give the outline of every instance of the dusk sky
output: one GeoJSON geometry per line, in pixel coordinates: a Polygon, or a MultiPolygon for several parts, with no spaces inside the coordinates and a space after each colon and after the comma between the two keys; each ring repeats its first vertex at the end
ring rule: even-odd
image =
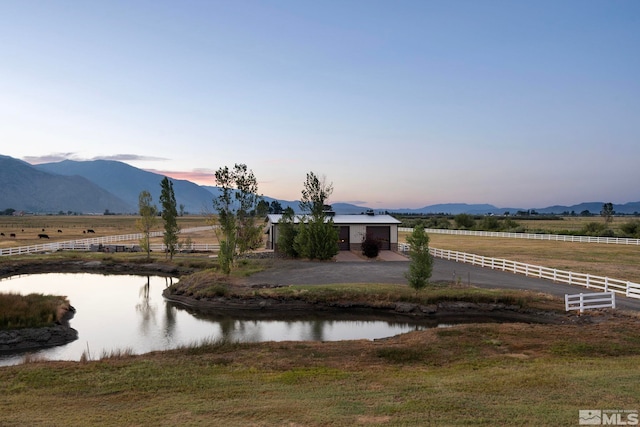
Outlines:
{"type": "Polygon", "coordinates": [[[346,202],[374,208],[415,208],[437,203],[489,203],[501,207],[540,208],[557,204],[640,201],[640,0],[467,1],[457,0],[323,0],[143,1],[1,0],[0,11],[0,153],[34,163],[67,160],[113,159],[172,177],[214,186],[213,172],[220,167],[244,162],[257,176],[260,194],[284,200],[299,199],[307,171],[312,171],[334,185],[331,203],[346,202]]]}

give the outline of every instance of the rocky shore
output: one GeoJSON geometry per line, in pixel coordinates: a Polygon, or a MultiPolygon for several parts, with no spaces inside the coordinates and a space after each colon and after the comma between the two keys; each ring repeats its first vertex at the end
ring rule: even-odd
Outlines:
{"type": "Polygon", "coordinates": [[[78,332],[74,329],[70,327],[70,320],[75,316],[76,309],[69,305],[59,307],[60,318],[54,325],[36,328],[25,328],[4,330],[0,330],[0,354],[5,353],[21,352],[63,345],[78,339],[78,332]]]}
{"type": "Polygon", "coordinates": [[[74,329],[70,327],[62,325],[56,325],[40,328],[30,328],[6,330],[0,330],[0,353],[20,352],[63,345],[78,339],[78,332],[74,329]]]}

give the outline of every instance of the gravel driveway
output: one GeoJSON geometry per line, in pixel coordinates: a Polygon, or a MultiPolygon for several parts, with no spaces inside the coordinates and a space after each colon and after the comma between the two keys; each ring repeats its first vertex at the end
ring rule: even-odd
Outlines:
{"type": "MultiPolygon", "coordinates": [[[[364,260],[353,254],[341,254],[337,261],[320,262],[316,261],[276,260],[273,268],[257,273],[247,278],[248,285],[289,285],[298,284],[303,285],[342,283],[386,283],[407,284],[405,275],[409,267],[409,260],[398,254],[390,253],[385,261],[372,261],[364,260]]],[[[521,275],[439,259],[435,259],[431,281],[436,282],[451,282],[459,280],[463,283],[486,288],[520,289],[546,293],[562,297],[566,294],[593,292],[582,287],[558,283],[547,280],[528,277],[521,275]]],[[[635,310],[640,311],[640,300],[616,295],[616,301],[619,308],[635,310]]]]}

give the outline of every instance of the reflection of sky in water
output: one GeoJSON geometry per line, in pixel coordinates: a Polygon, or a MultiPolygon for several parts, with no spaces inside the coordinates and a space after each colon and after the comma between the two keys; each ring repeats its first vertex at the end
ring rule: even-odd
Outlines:
{"type": "MultiPolygon", "coordinates": [[[[0,292],[39,293],[66,296],[77,311],[70,324],[79,334],[79,340],[63,346],[42,350],[37,353],[51,360],[79,360],[83,352],[88,350],[92,359],[97,359],[105,352],[130,349],[137,354],[158,350],[163,350],[226,337],[235,341],[281,341],[373,339],[396,335],[416,329],[415,325],[374,321],[273,321],[263,320],[203,319],[194,317],[185,310],[177,309],[167,304],[162,296],[163,289],[170,285],[172,278],[157,277],[87,274],[50,274],[17,276],[0,280],[0,292]]],[[[20,363],[22,356],[0,356],[0,366],[20,363]]]]}

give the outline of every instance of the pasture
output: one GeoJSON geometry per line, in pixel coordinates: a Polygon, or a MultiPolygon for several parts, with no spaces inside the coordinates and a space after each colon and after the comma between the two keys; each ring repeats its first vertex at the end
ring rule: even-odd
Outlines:
{"type": "MultiPolygon", "coordinates": [[[[488,257],[499,258],[552,268],[625,280],[640,283],[640,246],[588,243],[579,243],[488,237],[444,235],[435,233],[429,235],[431,247],[470,253],[488,257]]],[[[407,232],[400,232],[399,241],[406,242],[407,232]]]]}
{"type": "MultiPolygon", "coordinates": [[[[430,234],[430,247],[453,250],[521,262],[553,268],[608,277],[640,283],[640,246],[633,246],[545,241],[488,237],[430,234]]],[[[0,237],[0,248],[31,245],[39,243],[81,239],[93,237],[139,233],[136,224],[137,216],[28,216],[20,217],[0,216],[0,231],[5,235],[0,237]],[[49,236],[48,240],[39,239],[37,235],[44,232],[49,236]],[[86,233],[91,229],[95,233],[86,233]],[[15,234],[15,238],[9,236],[15,234]]],[[[592,217],[569,217],[563,220],[541,220],[532,226],[557,227],[580,229],[585,223],[599,219],[592,217]]],[[[193,233],[185,233],[180,236],[181,241],[188,239],[194,243],[219,244],[214,230],[204,230],[193,233]]],[[[210,225],[210,218],[203,216],[185,216],[178,219],[179,226],[183,229],[210,225]]],[[[613,222],[616,226],[631,219],[616,217],[613,222]]],[[[405,242],[408,233],[400,231],[399,242],[405,242]]],[[[162,222],[159,217],[155,230],[162,231],[162,222]]],[[[152,238],[152,243],[161,243],[162,237],[152,238]]]]}
{"type": "MultiPolygon", "coordinates": [[[[599,312],[583,320],[569,314],[567,323],[556,325],[506,323],[470,324],[424,330],[376,341],[233,343],[197,343],[182,349],[132,357],[125,349],[97,361],[71,362],[48,362],[27,358],[27,364],[0,368],[0,409],[3,425],[208,425],[391,425],[577,425],[580,409],[612,409],[639,410],[635,380],[640,374],[640,341],[637,335],[639,315],[616,312],[599,312]]],[[[635,280],[640,247],[441,235],[430,235],[432,246],[566,269],[589,269],[595,274],[635,280]]],[[[0,230],[28,229],[35,235],[47,229],[62,229],[62,233],[50,233],[52,239],[67,240],[86,237],[86,230],[92,228],[97,236],[136,233],[135,217],[31,217],[20,223],[7,223],[0,217],[0,230]]],[[[182,228],[207,225],[205,217],[180,218],[182,228]]],[[[215,243],[215,232],[207,231],[192,237],[204,243],[215,243]]],[[[100,254],[104,257],[139,257],[135,254],[100,254]]],[[[560,299],[550,300],[548,307],[560,307],[560,299]]],[[[402,293],[390,290],[392,297],[402,293]]]]}
{"type": "MultiPolygon", "coordinates": [[[[79,216],[44,216],[37,215],[20,217],[6,216],[0,216],[0,232],[5,235],[0,237],[0,248],[30,245],[60,241],[74,240],[115,235],[131,234],[140,232],[136,225],[137,216],[111,215],[79,216]],[[47,234],[48,239],[44,240],[37,236],[42,233],[47,234]]],[[[181,228],[201,227],[208,225],[208,218],[204,216],[185,216],[178,218],[178,223],[181,228]]],[[[216,241],[214,231],[195,233],[189,236],[193,239],[203,239],[201,243],[212,243],[216,241]]],[[[161,231],[163,226],[159,216],[158,221],[154,231],[161,231]]],[[[152,239],[152,243],[160,243],[162,238],[152,239]]]]}
{"type": "MultiPolygon", "coordinates": [[[[593,222],[600,223],[604,223],[603,217],[597,216],[591,216],[587,217],[577,216],[570,216],[566,217],[558,217],[555,219],[523,219],[516,217],[510,217],[523,227],[525,232],[530,233],[556,234],[563,231],[576,232],[584,228],[586,224],[593,222]]],[[[620,227],[624,223],[638,219],[637,217],[627,216],[614,216],[607,227],[617,233],[621,232],[620,227]]]]}

